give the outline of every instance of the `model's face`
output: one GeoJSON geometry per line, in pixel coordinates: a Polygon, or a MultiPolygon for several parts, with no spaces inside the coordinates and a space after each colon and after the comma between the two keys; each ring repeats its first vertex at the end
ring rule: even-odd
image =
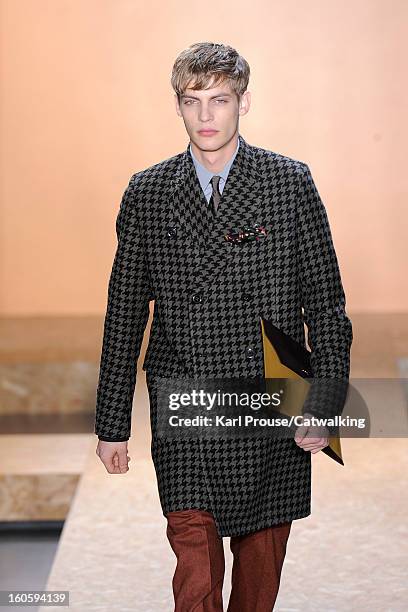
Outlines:
{"type": "Polygon", "coordinates": [[[230,89],[229,85],[221,83],[219,86],[204,90],[195,90],[187,88],[179,103],[175,93],[175,101],[177,114],[182,117],[190,140],[200,149],[204,151],[215,151],[231,140],[238,130],[239,116],[247,113],[250,105],[250,92],[244,92],[239,102],[235,93],[230,89]]]}

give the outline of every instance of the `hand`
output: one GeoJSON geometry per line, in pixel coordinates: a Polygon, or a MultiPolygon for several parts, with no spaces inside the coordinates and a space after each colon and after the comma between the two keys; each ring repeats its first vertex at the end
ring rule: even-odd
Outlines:
{"type": "Polygon", "coordinates": [[[127,454],[127,441],[121,442],[110,442],[99,440],[96,450],[96,454],[98,455],[108,472],[112,474],[118,474],[125,473],[129,470],[128,463],[131,459],[127,454]]]}
{"type": "MultiPolygon", "coordinates": [[[[304,450],[316,453],[329,444],[328,438],[329,436],[329,431],[326,426],[300,425],[295,432],[295,443],[304,450]]],[[[309,419],[314,416],[309,413],[306,413],[302,416],[309,419]]]]}

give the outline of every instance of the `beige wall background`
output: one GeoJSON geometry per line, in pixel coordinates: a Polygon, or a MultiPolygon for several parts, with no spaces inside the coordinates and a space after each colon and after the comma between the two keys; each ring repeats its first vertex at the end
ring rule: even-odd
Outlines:
{"type": "Polygon", "coordinates": [[[250,143],[308,162],[329,216],[350,311],[406,311],[408,307],[407,276],[407,113],[408,104],[406,71],[408,3],[404,0],[361,0],[253,1],[144,3],[133,0],[1,0],[1,10],[1,264],[0,315],[102,314],[106,306],[107,283],[116,246],[115,221],[121,197],[131,174],[183,150],[189,142],[181,119],[175,114],[170,78],[173,61],[179,52],[193,42],[206,40],[231,44],[246,57],[251,67],[252,108],[240,123],[240,133],[250,143]]]}

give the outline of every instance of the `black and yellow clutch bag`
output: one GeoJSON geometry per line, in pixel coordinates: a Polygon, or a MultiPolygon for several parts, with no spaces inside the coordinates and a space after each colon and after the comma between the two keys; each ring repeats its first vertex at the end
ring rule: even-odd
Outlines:
{"type": "MultiPolygon", "coordinates": [[[[288,417],[302,415],[302,408],[310,389],[310,383],[307,379],[313,378],[313,373],[311,368],[310,351],[283,332],[269,320],[260,316],[263,347],[264,369],[264,377],[267,385],[273,379],[280,379],[280,383],[285,387],[282,401],[278,409],[279,413],[288,417]],[[295,384],[284,384],[285,379],[295,379],[299,382],[295,384]]],[[[329,445],[322,449],[324,453],[342,465],[344,465],[341,448],[340,437],[336,436],[329,436],[329,445]]]]}

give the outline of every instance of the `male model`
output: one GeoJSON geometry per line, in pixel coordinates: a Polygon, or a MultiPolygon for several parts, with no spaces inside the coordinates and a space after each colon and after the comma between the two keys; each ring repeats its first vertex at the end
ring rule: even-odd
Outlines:
{"type": "Polygon", "coordinates": [[[149,301],[154,299],[154,315],[144,364],[150,400],[152,435],[152,455],[169,542],[178,559],[172,583],[176,612],[223,611],[222,588],[225,570],[222,537],[229,536],[233,555],[232,590],[227,612],[269,612],[274,607],[292,521],[311,514],[311,455],[327,445],[327,436],[285,438],[166,438],[158,435],[158,394],[163,382],[174,377],[247,378],[263,376],[263,355],[259,317],[263,315],[304,347],[306,322],[314,377],[348,379],[352,326],[345,310],[345,297],[327,216],[307,164],[247,143],[239,132],[239,117],[249,112],[249,63],[230,46],[198,42],[180,54],[173,67],[172,80],[177,114],[182,118],[190,140],[185,151],[132,175],[124,194],[117,219],[118,244],[110,279],[97,396],[95,431],[99,438],[97,452],[110,474],[128,471],[127,441],[131,431],[131,415],[137,361],[149,312],[149,301]],[[224,236],[258,224],[267,230],[260,240],[235,243],[224,236]]]}

